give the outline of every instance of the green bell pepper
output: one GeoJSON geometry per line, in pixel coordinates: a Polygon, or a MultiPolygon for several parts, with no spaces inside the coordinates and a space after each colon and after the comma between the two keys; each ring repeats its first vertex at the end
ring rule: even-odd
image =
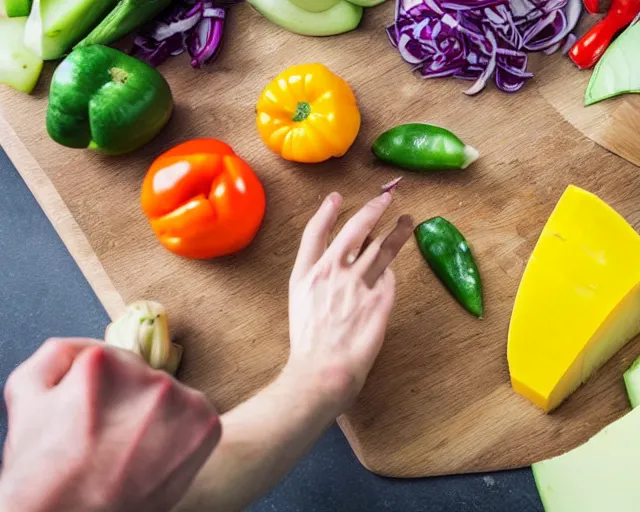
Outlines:
{"type": "Polygon", "coordinates": [[[415,228],[414,232],[418,246],[423,256],[436,275],[465,309],[477,317],[482,318],[483,314],[483,308],[482,285],[478,269],[468,244],[464,237],[456,227],[442,217],[436,217],[421,224],[415,228]]]}
{"type": "Polygon", "coordinates": [[[463,143],[458,137],[448,130],[428,124],[413,123],[398,126],[380,135],[373,144],[372,151],[378,158],[387,163],[410,170],[419,171],[448,170],[465,169],[472,163],[480,157],[476,149],[463,143]]]}
{"type": "Polygon", "coordinates": [[[159,72],[145,63],[114,49],[105,46],[95,45],[76,49],[62,62],[55,72],[52,80],[47,115],[47,130],[52,139],[66,147],[96,149],[108,154],[123,154],[139,148],[154,138],[167,123],[173,111],[173,100],[169,85],[159,72]]]}

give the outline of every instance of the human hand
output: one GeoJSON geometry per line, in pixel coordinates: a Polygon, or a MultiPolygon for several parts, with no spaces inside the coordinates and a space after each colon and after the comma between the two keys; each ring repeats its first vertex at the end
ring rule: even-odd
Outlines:
{"type": "Polygon", "coordinates": [[[290,374],[299,387],[308,382],[308,388],[318,395],[323,405],[332,408],[335,416],[341,414],[359,394],[382,345],[394,301],[395,277],[388,267],[413,232],[413,220],[407,216],[401,216],[393,232],[386,238],[377,238],[362,251],[372,231],[392,200],[391,193],[385,193],[371,201],[348,222],[328,248],[328,241],[337,221],[342,199],[339,194],[335,193],[327,197],[318,211],[306,227],[290,282],[289,305],[291,352],[284,374],[290,374]]]}
{"type": "Polygon", "coordinates": [[[108,347],[96,341],[75,339],[47,340],[35,354],[12,373],[5,387],[5,398],[9,415],[9,428],[4,450],[4,467],[0,481],[0,509],[4,512],[63,512],[160,511],[171,510],[185,492],[219,440],[221,429],[217,414],[203,395],[181,384],[164,372],[151,369],[134,354],[108,347]]]}

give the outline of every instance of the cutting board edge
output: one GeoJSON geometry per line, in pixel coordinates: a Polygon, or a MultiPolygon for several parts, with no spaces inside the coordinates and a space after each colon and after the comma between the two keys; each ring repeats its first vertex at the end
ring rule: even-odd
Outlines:
{"type": "Polygon", "coordinates": [[[507,466],[481,466],[468,470],[456,470],[448,472],[443,472],[423,471],[412,469],[403,469],[399,467],[390,467],[389,464],[382,461],[380,467],[377,460],[371,459],[364,455],[364,451],[357,436],[349,424],[349,420],[344,416],[337,418],[337,422],[353,452],[361,465],[375,475],[388,478],[409,479],[427,478],[460,475],[469,475],[498,472],[529,468],[537,460],[523,460],[521,463],[507,466]]]}
{"type": "Polygon", "coordinates": [[[113,284],[86,237],[64,201],[49,178],[5,119],[0,114],[0,144],[49,220],[109,316],[113,319],[122,314],[125,308],[125,303],[122,297],[113,284]]]}

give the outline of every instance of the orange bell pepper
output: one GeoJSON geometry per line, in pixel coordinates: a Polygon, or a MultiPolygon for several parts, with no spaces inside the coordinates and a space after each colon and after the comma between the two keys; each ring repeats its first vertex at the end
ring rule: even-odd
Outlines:
{"type": "Polygon", "coordinates": [[[142,209],[150,221],[152,229],[164,247],[178,255],[190,258],[207,259],[230,254],[239,251],[251,243],[259,229],[265,213],[266,201],[263,187],[259,179],[246,162],[235,154],[229,145],[214,139],[197,139],[179,145],[163,154],[153,162],[144,180],[141,195],[142,209]]]}
{"type": "Polygon", "coordinates": [[[359,131],[361,118],[354,95],[349,85],[322,64],[305,64],[291,67],[276,77],[263,91],[257,105],[257,126],[261,137],[267,146],[287,160],[305,163],[316,163],[344,155],[354,142],[359,131]]]}

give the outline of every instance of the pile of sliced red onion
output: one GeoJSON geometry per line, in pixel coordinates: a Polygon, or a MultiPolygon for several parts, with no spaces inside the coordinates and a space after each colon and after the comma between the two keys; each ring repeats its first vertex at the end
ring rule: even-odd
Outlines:
{"type": "Polygon", "coordinates": [[[181,0],[172,3],[171,7],[157,18],[152,24],[135,37],[132,54],[153,66],[157,66],[163,62],[169,57],[179,55],[186,50],[191,57],[191,65],[195,68],[199,68],[206,63],[211,62],[218,54],[221,48],[224,24],[227,11],[225,7],[215,6],[213,1],[181,0]]]}
{"type": "Polygon", "coordinates": [[[572,34],[582,12],[582,0],[397,0],[395,22],[386,29],[391,42],[398,49],[404,60],[413,65],[422,77],[430,78],[451,76],[475,82],[465,93],[471,95],[476,94],[484,89],[488,80],[493,76],[498,89],[507,92],[515,92],[522,88],[527,80],[533,76],[527,69],[528,57],[526,52],[539,52],[552,53],[574,40],[572,34]]]}

